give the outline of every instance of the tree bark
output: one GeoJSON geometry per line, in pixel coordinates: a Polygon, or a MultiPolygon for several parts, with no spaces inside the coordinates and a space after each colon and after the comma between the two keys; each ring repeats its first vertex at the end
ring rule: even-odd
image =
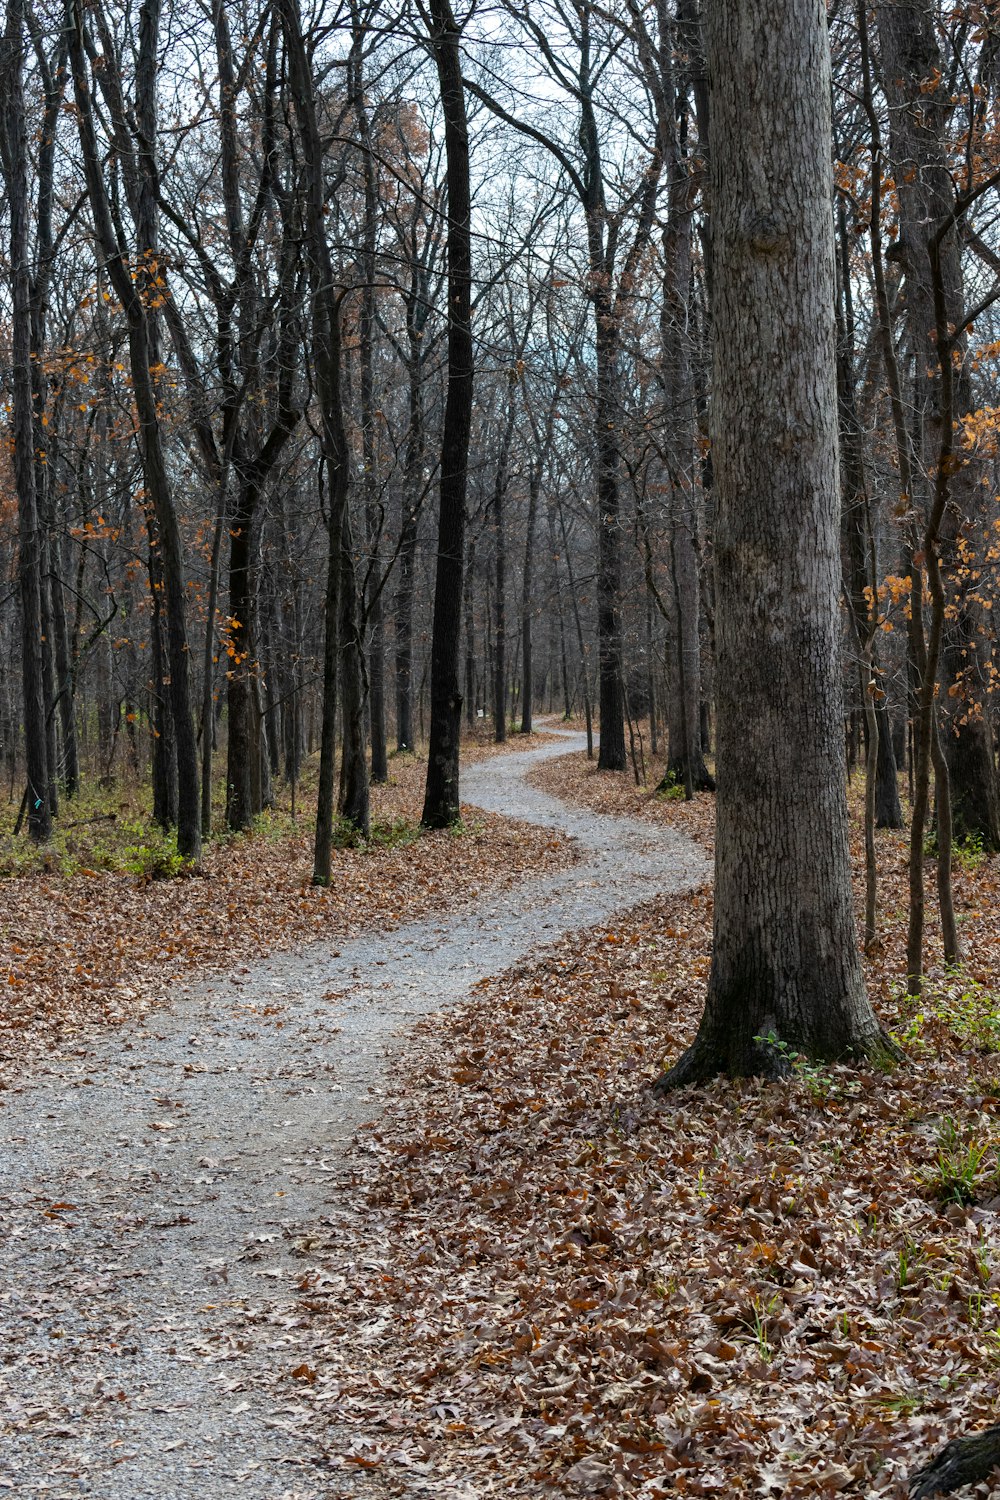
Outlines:
{"type": "Polygon", "coordinates": [[[162,441],[157,400],[155,371],[160,359],[155,314],[147,303],[156,301],[160,284],[156,224],[155,162],[156,122],[155,90],[159,0],[145,0],[140,13],[137,79],[138,123],[142,145],[130,188],[137,240],[135,261],[132,265],[114,227],[102,163],[98,151],[84,45],[84,12],[81,0],[74,0],[70,44],[77,118],[86,183],[97,237],[112,287],[127,316],[131,371],[146,492],[154,514],[162,578],[169,697],[176,747],[178,852],[194,862],[201,856],[200,787],[197,747],[190,698],[185,588],[181,539],[162,441]]]}
{"type": "Polygon", "coordinates": [[[494,620],[495,642],[493,697],[495,742],[504,743],[507,737],[507,689],[506,534],[505,504],[509,477],[509,463],[516,416],[515,398],[516,372],[510,372],[507,411],[501,438],[494,483],[493,497],[495,608],[494,620]]]}
{"type": "Polygon", "coordinates": [[[789,1049],[820,1060],[864,1056],[884,1061],[894,1054],[863,989],[852,901],[839,681],[839,571],[829,46],[822,0],[731,0],[710,10],[706,51],[713,92],[711,139],[714,283],[712,436],[716,501],[719,780],[713,961],[704,1013],[695,1042],[656,1087],[660,1091],[713,1076],[787,1072],[789,1049]]]}
{"type": "MultiPolygon", "coordinates": [[[[931,245],[935,230],[952,213],[956,199],[948,158],[947,125],[953,106],[949,89],[940,81],[943,66],[931,11],[918,0],[882,0],[877,9],[884,86],[889,108],[891,165],[900,207],[898,244],[891,251],[905,274],[907,316],[914,355],[913,407],[921,493],[914,497],[926,514],[930,506],[928,477],[936,472],[942,445],[942,403],[931,245]]],[[[1000,850],[1000,790],[986,711],[993,644],[977,589],[960,559],[960,542],[964,529],[980,517],[982,492],[976,464],[958,461],[949,480],[949,494],[940,529],[941,569],[952,594],[955,621],[941,642],[942,742],[948,766],[956,836],[978,836],[987,848],[1000,850]]],[[[940,245],[939,276],[948,326],[958,328],[966,310],[958,234],[951,230],[940,245]]],[[[955,350],[953,416],[957,421],[975,409],[964,334],[959,334],[955,350]]]]}
{"type": "Polygon", "coordinates": [[[430,39],[438,74],[445,124],[448,194],[448,384],[441,448],[440,501],[437,561],[431,653],[431,715],[428,766],[422,822],[427,827],[444,827],[459,819],[459,748],[462,703],[459,664],[467,474],[473,387],[474,363],[471,329],[471,206],[468,129],[459,43],[460,32],[448,0],[428,0],[433,32],[430,39]]]}
{"type": "Polygon", "coordinates": [[[351,762],[346,772],[342,766],[342,814],[363,837],[369,832],[368,772],[364,757],[364,713],[362,647],[349,508],[349,456],[344,416],[340,306],[335,292],[334,271],[326,234],[323,150],[316,113],[315,86],[302,32],[298,0],[280,0],[279,8],[288,51],[291,88],[306,165],[304,214],[310,253],[313,294],[313,355],[322,410],[322,445],[329,477],[328,556],[324,653],[321,761],[314,857],[313,883],[328,884],[331,875],[335,741],[335,696],[339,663],[350,698],[345,703],[344,757],[351,762]]]}
{"type": "Polygon", "coordinates": [[[941,1450],[930,1463],[916,1473],[911,1481],[911,1500],[926,1500],[935,1495],[949,1494],[965,1485],[976,1485],[990,1478],[1000,1465],[1000,1424],[973,1435],[954,1439],[941,1450]]]}
{"type": "Polygon", "coordinates": [[[522,672],[523,676],[521,734],[529,735],[533,732],[532,723],[534,692],[533,617],[534,556],[538,501],[542,475],[541,459],[536,454],[529,474],[529,499],[526,526],[525,554],[522,581],[521,622],[522,646],[522,672]]]}
{"type": "Polygon", "coordinates": [[[2,52],[2,99],[3,153],[10,219],[10,257],[13,300],[12,317],[13,433],[15,487],[18,505],[18,575],[22,622],[21,658],[26,757],[28,830],[33,842],[42,843],[51,835],[50,773],[43,680],[42,544],[36,498],[31,363],[31,326],[28,222],[29,206],[29,165],[23,84],[24,24],[23,0],[8,0],[2,52]]]}

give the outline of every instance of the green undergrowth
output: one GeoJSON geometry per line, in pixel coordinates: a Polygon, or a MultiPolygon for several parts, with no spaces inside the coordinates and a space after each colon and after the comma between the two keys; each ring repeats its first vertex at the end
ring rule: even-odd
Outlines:
{"type": "Polygon", "coordinates": [[[899,1008],[899,1019],[893,1034],[895,1041],[918,1050],[938,1046],[942,1033],[948,1034],[964,1048],[986,1053],[1000,1053],[1000,998],[994,990],[958,967],[950,970],[943,977],[925,980],[922,993],[914,998],[906,994],[901,984],[894,998],[899,1008]]]}
{"type": "Polygon", "coordinates": [[[346,819],[338,817],[334,823],[333,842],[335,848],[351,848],[388,849],[412,845],[420,836],[421,831],[419,825],[401,817],[389,819],[372,819],[367,839],[346,819]]]}
{"type": "MultiPolygon", "coordinates": [[[[74,799],[62,799],[49,842],[35,847],[24,828],[15,838],[14,831],[18,808],[12,801],[0,809],[0,879],[51,873],[66,877],[98,871],[132,876],[145,880],[170,879],[190,873],[191,864],[177,852],[176,829],[164,830],[150,817],[151,795],[150,787],[130,778],[109,786],[87,781],[74,799]]],[[[284,805],[259,815],[248,834],[235,833],[224,825],[224,787],[220,778],[213,794],[213,827],[205,848],[224,846],[245,838],[264,839],[272,843],[300,836],[313,817],[312,800],[300,795],[300,813],[295,821],[284,805]]]]}
{"type": "Polygon", "coordinates": [[[656,792],[657,797],[664,800],[682,800],[685,796],[685,786],[683,780],[674,769],[665,772],[656,792]]]}
{"type": "MultiPolygon", "coordinates": [[[[149,785],[132,778],[107,785],[87,780],[73,800],[62,799],[50,840],[42,846],[33,845],[24,827],[14,836],[18,807],[13,800],[0,808],[0,879],[46,874],[68,877],[97,871],[129,875],[145,880],[169,879],[190,874],[192,865],[178,854],[175,829],[164,831],[150,817],[151,793],[149,785]]],[[[212,833],[205,841],[205,849],[237,846],[248,841],[276,844],[312,838],[317,784],[318,757],[314,756],[303,768],[302,778],[296,789],[296,811],[293,817],[289,786],[278,784],[276,805],[256,816],[250,829],[236,832],[225,825],[225,784],[219,775],[213,789],[212,833]]],[[[332,838],[335,848],[373,851],[408,847],[422,836],[418,821],[396,814],[373,818],[368,836],[363,838],[344,818],[336,819],[332,838]]],[[[454,839],[480,834],[484,825],[478,820],[457,821],[446,832],[454,839]]],[[[397,758],[402,764],[419,763],[419,756],[407,751],[397,758]]],[[[389,787],[398,785],[390,775],[389,787]]]]}
{"type": "Polygon", "coordinates": [[[943,1204],[954,1203],[968,1205],[984,1198],[995,1196],[1000,1180],[1000,1168],[995,1141],[961,1125],[951,1116],[945,1116],[938,1130],[938,1148],[935,1162],[923,1172],[923,1181],[931,1196],[943,1204]]]}
{"type": "MultiPolygon", "coordinates": [[[[979,870],[989,857],[981,833],[970,833],[953,839],[952,848],[952,868],[972,874],[979,870]]],[[[923,853],[926,858],[937,858],[938,848],[936,829],[932,828],[924,838],[923,853]]]]}

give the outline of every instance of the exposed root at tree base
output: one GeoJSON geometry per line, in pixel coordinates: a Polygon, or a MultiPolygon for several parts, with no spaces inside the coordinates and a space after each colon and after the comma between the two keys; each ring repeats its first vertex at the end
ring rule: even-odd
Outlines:
{"type": "Polygon", "coordinates": [[[717,1035],[700,1033],[675,1064],[653,1083],[653,1096],[662,1097],[679,1089],[709,1082],[720,1075],[735,1078],[756,1077],[774,1081],[790,1076],[800,1058],[810,1065],[837,1063],[866,1063],[880,1070],[890,1070],[903,1061],[904,1054],[880,1026],[867,1037],[856,1040],[849,1048],[834,1057],[811,1054],[777,1036],[773,1023],[763,1022],[760,1035],[747,1046],[737,1047],[717,1035]]]}
{"type": "Polygon", "coordinates": [[[980,1483],[988,1479],[1000,1464],[1000,1424],[973,1435],[952,1440],[935,1457],[930,1464],[921,1469],[911,1480],[911,1500],[927,1500],[931,1496],[949,1494],[962,1486],[980,1483]]]}

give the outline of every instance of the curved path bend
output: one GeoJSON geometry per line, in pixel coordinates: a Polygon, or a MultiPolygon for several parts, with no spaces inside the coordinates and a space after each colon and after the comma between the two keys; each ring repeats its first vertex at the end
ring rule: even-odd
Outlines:
{"type": "Polygon", "coordinates": [[[275,1372],[294,1365],[294,1334],[271,1350],[252,1326],[281,1327],[281,1307],[294,1304],[304,1265],[293,1238],[301,1226],[322,1221],[349,1137],[391,1094],[392,1057],[412,1020],[463,998],[478,981],[500,973],[564,933],[599,923],[659,892],[693,889],[710,875],[705,852],[668,830],[567,806],[524,782],[531,766],[584,745],[583,735],[562,731],[562,742],[487,760],[463,772],[463,802],[546,825],[578,840],[578,863],[451,914],[343,942],[335,952],[325,943],[251,964],[238,977],[174,995],[137,1025],[91,1040],[82,1056],[53,1057],[0,1098],[0,1492],[54,1500],[86,1494],[114,1500],[329,1500],[373,1490],[319,1469],[301,1414],[275,1384],[275,1372]]]}

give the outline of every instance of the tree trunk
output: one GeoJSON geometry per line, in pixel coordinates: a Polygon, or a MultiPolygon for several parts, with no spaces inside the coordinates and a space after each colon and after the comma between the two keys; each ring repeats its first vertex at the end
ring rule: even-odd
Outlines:
{"type": "MultiPolygon", "coordinates": [[[[335,778],[336,716],[338,679],[338,633],[340,577],[339,568],[340,535],[336,534],[334,516],[339,512],[336,497],[331,493],[328,521],[328,548],[324,619],[320,758],[312,882],[318,885],[329,885],[332,874],[333,827],[335,807],[334,784],[335,778]]],[[[336,474],[343,475],[343,465],[336,474]]]]}
{"type": "Polygon", "coordinates": [[[317,122],[315,87],[303,36],[298,0],[280,0],[279,6],[289,57],[289,75],[306,166],[304,211],[310,255],[313,298],[313,355],[322,411],[322,445],[329,478],[328,554],[324,654],[321,762],[314,857],[313,883],[328,884],[331,877],[335,740],[335,704],[338,646],[350,703],[345,705],[344,753],[352,758],[348,774],[349,794],[342,803],[343,814],[366,837],[369,828],[367,767],[364,761],[364,694],[356,689],[363,680],[357,590],[348,502],[350,462],[344,416],[340,307],[335,290],[334,270],[326,233],[326,205],[323,146],[317,122]]]}
{"type": "Polygon", "coordinates": [[[35,487],[31,347],[30,278],[28,226],[29,202],[29,164],[23,83],[23,0],[8,0],[3,46],[2,99],[3,153],[10,219],[10,268],[13,298],[11,344],[13,387],[13,458],[18,510],[18,575],[21,611],[22,645],[21,656],[27,779],[27,811],[29,836],[39,844],[51,835],[50,773],[43,678],[42,546],[35,487]]]}
{"type": "Polygon", "coordinates": [[[624,728],[624,678],[621,615],[621,548],[618,481],[619,453],[617,431],[621,418],[617,397],[618,340],[609,298],[595,292],[597,397],[595,409],[597,458],[598,550],[597,592],[600,738],[597,768],[624,772],[627,765],[624,728]]]}
{"type": "Polygon", "coordinates": [[[366,620],[370,630],[368,657],[369,709],[371,732],[371,781],[380,785],[388,781],[384,680],[385,676],[385,649],[380,552],[382,518],[378,501],[376,427],[373,364],[376,317],[376,289],[375,284],[378,201],[375,165],[366,103],[362,63],[364,31],[356,6],[352,6],[352,26],[354,34],[351,63],[353,104],[361,141],[364,188],[364,210],[362,266],[364,275],[359,322],[361,427],[362,431],[364,512],[369,551],[366,620]]]}
{"type": "MultiPolygon", "coordinates": [[[[667,654],[668,674],[667,720],[668,740],[667,779],[691,790],[712,791],[716,785],[705,764],[700,733],[701,672],[700,593],[697,540],[698,518],[696,475],[696,398],[691,359],[691,294],[693,194],[688,162],[679,141],[674,138],[669,178],[669,214],[663,240],[664,268],[660,323],[661,371],[667,475],[670,488],[670,563],[673,587],[669,590],[672,644],[667,654]]],[[[688,83],[683,75],[678,78],[678,93],[686,96],[688,83]]]]}
{"type": "Polygon", "coordinates": [[[418,529],[418,514],[414,495],[408,484],[404,488],[400,543],[397,562],[398,574],[393,606],[394,629],[397,751],[410,751],[414,750],[413,699],[412,688],[413,666],[413,623],[414,575],[418,529]]]}
{"type": "Polygon", "coordinates": [[[349,518],[346,507],[341,516],[342,531],[340,555],[341,574],[339,604],[339,619],[342,731],[341,775],[338,808],[341,816],[364,837],[368,835],[370,824],[369,783],[365,737],[365,687],[358,592],[355,577],[349,518]]]}
{"type": "Polygon", "coordinates": [[[200,784],[196,739],[190,701],[189,660],[186,626],[186,593],[180,532],[162,443],[155,376],[160,357],[154,305],[159,294],[155,180],[157,34],[159,23],[159,0],[144,0],[139,17],[139,50],[136,88],[142,145],[132,200],[137,240],[135,268],[130,263],[114,227],[102,161],[98,151],[84,46],[84,13],[81,0],[74,0],[74,16],[69,29],[76,111],[87,188],[97,237],[110,281],[127,317],[131,372],[146,493],[155,515],[162,581],[169,695],[176,747],[178,852],[196,862],[201,855],[200,784]]]}
{"type": "Polygon", "coordinates": [[[150,716],[152,735],[152,790],[154,819],[165,832],[177,822],[177,783],[175,746],[171,705],[164,683],[168,672],[163,640],[162,577],[155,531],[151,529],[149,552],[149,576],[152,599],[151,622],[151,655],[152,677],[150,716]]]}
{"type": "Polygon", "coordinates": [[[250,829],[259,806],[254,795],[253,761],[256,742],[252,727],[252,691],[253,661],[251,579],[251,541],[253,525],[252,504],[245,485],[241,485],[229,519],[230,550],[228,587],[229,615],[226,649],[228,729],[226,785],[226,826],[235,831],[250,829]]]}
{"type": "MultiPolygon", "coordinates": [[[[929,476],[936,472],[942,447],[942,402],[931,244],[936,228],[954,211],[955,191],[949,164],[948,125],[952,104],[947,88],[928,87],[928,79],[940,78],[943,65],[930,10],[917,0],[884,0],[877,8],[886,98],[889,105],[891,167],[900,205],[899,240],[891,252],[905,273],[907,317],[915,360],[913,407],[916,430],[915,451],[921,473],[920,500],[924,515],[929,507],[929,476]]],[[[959,558],[963,528],[981,518],[983,491],[976,463],[955,461],[941,527],[941,569],[951,592],[954,620],[941,644],[942,739],[949,772],[956,835],[977,835],[988,849],[1000,849],[1000,789],[985,708],[992,665],[992,642],[976,585],[959,558]]],[[[940,246],[939,273],[948,326],[958,328],[966,311],[958,234],[949,232],[940,246]]],[[[976,407],[962,332],[954,350],[953,417],[959,421],[976,407]]]]}
{"type": "Polygon", "coordinates": [[[821,0],[733,0],[709,11],[708,58],[713,87],[711,142],[714,282],[712,435],[717,509],[716,530],[718,678],[717,736],[719,779],[713,958],[705,1009],[696,1041],[657,1086],[661,1090],[713,1076],[787,1072],[789,1048],[816,1059],[893,1055],[863,990],[851,891],[839,670],[839,572],[829,47],[821,0]]]}
{"type": "Polygon", "coordinates": [[[990,1478],[1000,1466],[1000,1424],[973,1435],[954,1439],[945,1446],[928,1465],[916,1473],[911,1481],[910,1500],[928,1500],[932,1496],[949,1494],[962,1487],[980,1484],[990,1478]]]}
{"type": "Polygon", "coordinates": [[[440,505],[432,640],[430,745],[422,823],[429,827],[445,827],[459,818],[459,745],[462,701],[459,663],[467,472],[472,402],[474,362],[471,329],[471,208],[468,131],[459,42],[460,34],[449,0],[429,0],[432,48],[436,62],[444,115],[448,192],[448,385],[441,448],[440,505]]]}
{"type": "Polygon", "coordinates": [[[508,484],[510,451],[515,421],[514,380],[512,376],[508,392],[508,408],[498,456],[494,487],[493,501],[495,580],[495,650],[493,684],[494,729],[496,743],[504,743],[507,737],[507,661],[506,568],[505,503],[508,484]]]}
{"type": "Polygon", "coordinates": [[[532,721],[534,689],[532,622],[535,534],[537,519],[538,500],[542,476],[541,464],[536,454],[529,478],[529,499],[526,526],[525,554],[522,584],[521,624],[522,642],[522,673],[523,677],[521,734],[531,735],[532,731],[532,721]]]}

